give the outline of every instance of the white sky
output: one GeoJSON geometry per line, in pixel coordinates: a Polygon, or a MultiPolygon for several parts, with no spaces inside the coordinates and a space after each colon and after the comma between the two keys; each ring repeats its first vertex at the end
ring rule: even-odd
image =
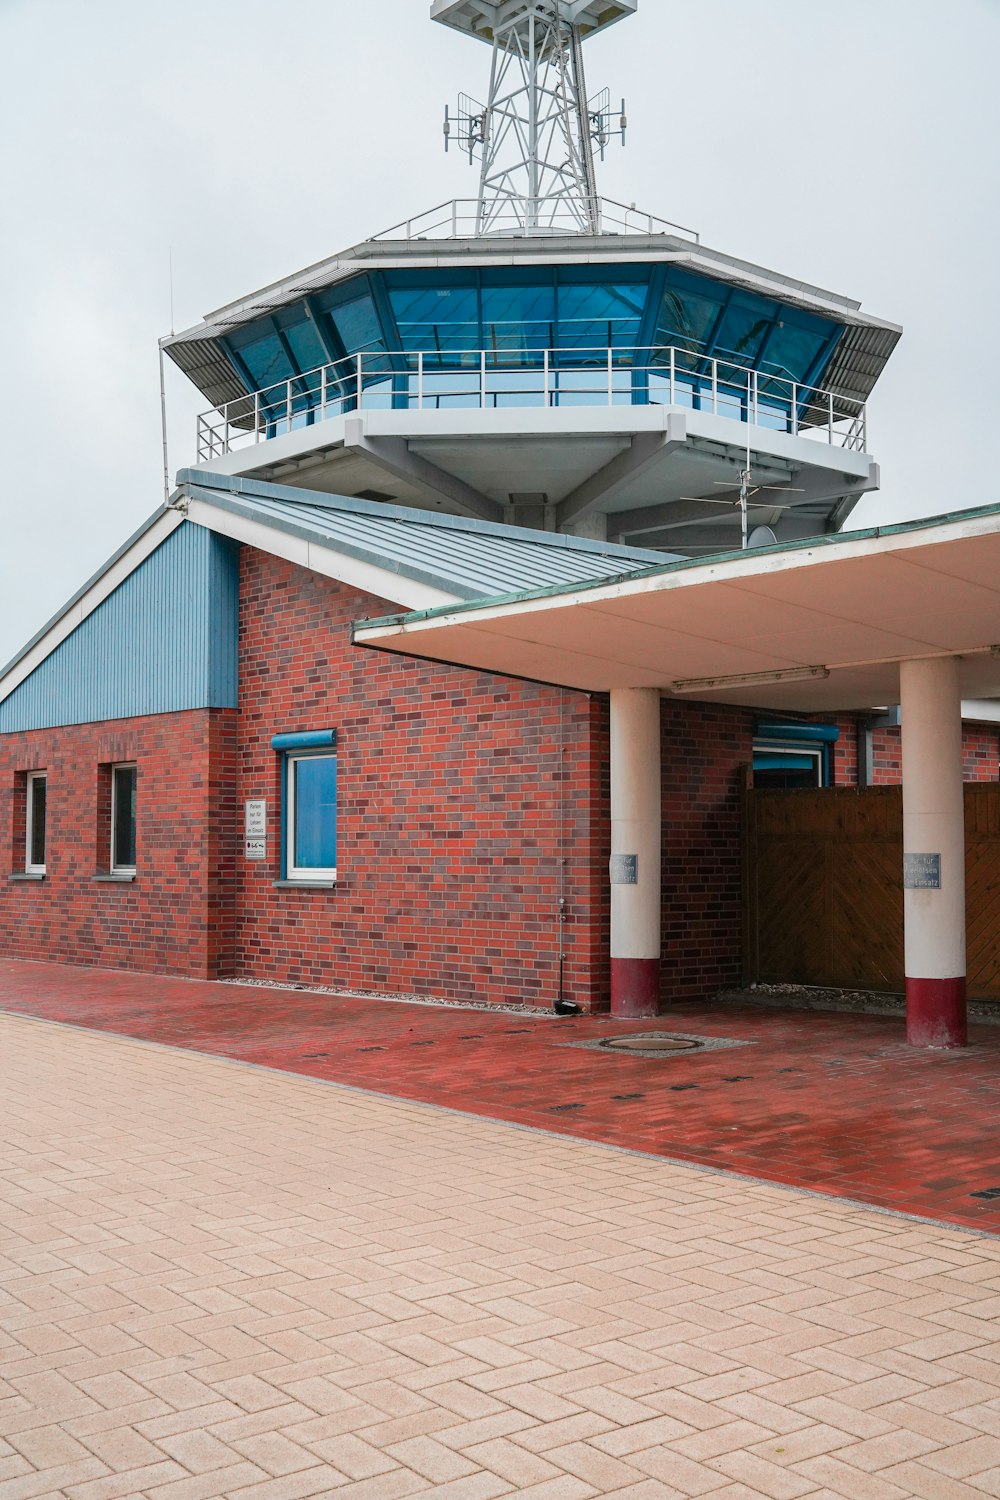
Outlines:
{"type": "MultiPolygon", "coordinates": [[[[170,329],[168,247],[173,247],[175,327],[190,326],[210,310],[445,199],[474,193],[475,177],[460,152],[442,153],[441,116],[460,89],[484,93],[489,50],[429,22],[429,0],[0,0],[0,224],[2,475],[0,490],[0,663],[8,660],[163,498],[156,339],[170,329]]],[[[699,230],[708,245],[860,299],[868,311],[904,325],[904,335],[870,403],[872,450],[882,466],[883,491],[857,508],[851,524],[869,525],[1000,500],[992,452],[1000,328],[1000,88],[1000,0],[640,0],[639,14],[587,45],[589,86],[628,96],[629,140],[599,171],[602,192],[699,230]]],[[[172,369],[168,389],[172,471],[194,460],[194,414],[206,403],[172,369]]]]}

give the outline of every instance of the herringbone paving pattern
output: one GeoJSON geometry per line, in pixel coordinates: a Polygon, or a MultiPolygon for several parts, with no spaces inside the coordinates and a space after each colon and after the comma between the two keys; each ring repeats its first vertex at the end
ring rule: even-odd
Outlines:
{"type": "Polygon", "coordinates": [[[322,994],[0,958],[0,1009],[190,1049],[521,1124],[802,1187],[1000,1234],[1000,1025],[970,1026],[970,1047],[942,1053],[906,1047],[903,1018],[770,1010],[755,1006],[688,1003],[648,1022],[623,1022],[599,1015],[558,1021],[550,1012],[514,1014],[428,1005],[390,1004],[379,998],[322,994]],[[650,1029],[692,1033],[741,1047],[674,1054],[667,1061],[579,1047],[650,1029]]]}
{"type": "Polygon", "coordinates": [[[448,1500],[721,1497],[972,1500],[1000,1494],[1000,1240],[713,1172],[240,1064],[23,1018],[1,1017],[0,1497],[277,1500],[328,1494],[362,1500],[428,1495],[448,1500]]]}

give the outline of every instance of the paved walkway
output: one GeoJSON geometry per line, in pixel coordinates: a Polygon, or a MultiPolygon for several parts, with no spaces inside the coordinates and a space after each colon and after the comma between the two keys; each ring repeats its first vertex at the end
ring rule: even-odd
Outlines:
{"type": "Polygon", "coordinates": [[[971,1048],[950,1053],[914,1051],[905,1045],[902,1019],[719,1006],[683,1006],[652,1024],[502,1014],[346,998],[7,960],[0,962],[0,1007],[225,1056],[589,1139],[629,1147],[1000,1233],[1000,1025],[973,1025],[971,1048]],[[654,1060],[574,1045],[652,1029],[685,1032],[736,1045],[654,1060]]]}
{"type": "Polygon", "coordinates": [[[715,1499],[978,1500],[1000,1494],[1000,1240],[853,1207],[843,1202],[224,1060],[19,1017],[0,1017],[0,1219],[0,1496],[28,1497],[272,1500],[327,1494],[359,1500],[425,1495],[447,1500],[711,1497],[715,1499]]]}

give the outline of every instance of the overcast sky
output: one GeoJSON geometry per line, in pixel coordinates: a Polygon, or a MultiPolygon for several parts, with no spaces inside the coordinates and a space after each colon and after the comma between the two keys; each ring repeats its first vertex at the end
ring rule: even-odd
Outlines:
{"type": "MultiPolygon", "coordinates": [[[[162,472],[156,342],[170,328],[169,249],[173,252],[175,327],[190,326],[211,309],[333,253],[443,199],[473,194],[476,178],[460,153],[442,153],[442,106],[461,90],[484,93],[489,50],[429,22],[427,0],[0,0],[0,215],[0,286],[3,290],[0,662],[6,661],[162,500],[162,472]]],[[[1000,153],[1000,0],[640,0],[638,15],[587,45],[588,85],[628,96],[629,145],[611,151],[598,179],[602,192],[699,230],[708,245],[859,299],[869,312],[904,325],[904,335],[870,403],[872,450],[882,466],[882,494],[859,505],[850,524],[870,525],[1000,499],[993,453],[1000,312],[998,157],[1000,153]]],[[[193,461],[198,395],[171,369],[168,390],[171,470],[193,461]]]]}

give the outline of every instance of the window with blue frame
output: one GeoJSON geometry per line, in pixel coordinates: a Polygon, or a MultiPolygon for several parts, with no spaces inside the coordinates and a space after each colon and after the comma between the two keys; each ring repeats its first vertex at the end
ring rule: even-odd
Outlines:
{"type": "Polygon", "coordinates": [[[753,746],[754,787],[790,790],[826,787],[832,784],[831,763],[831,747],[839,738],[839,729],[835,725],[801,722],[762,722],[757,725],[753,746]]]}
{"type": "Polygon", "coordinates": [[[283,791],[282,875],[286,881],[323,882],[337,879],[337,772],[336,731],[327,730],[274,736],[271,746],[282,755],[283,791]]]}

